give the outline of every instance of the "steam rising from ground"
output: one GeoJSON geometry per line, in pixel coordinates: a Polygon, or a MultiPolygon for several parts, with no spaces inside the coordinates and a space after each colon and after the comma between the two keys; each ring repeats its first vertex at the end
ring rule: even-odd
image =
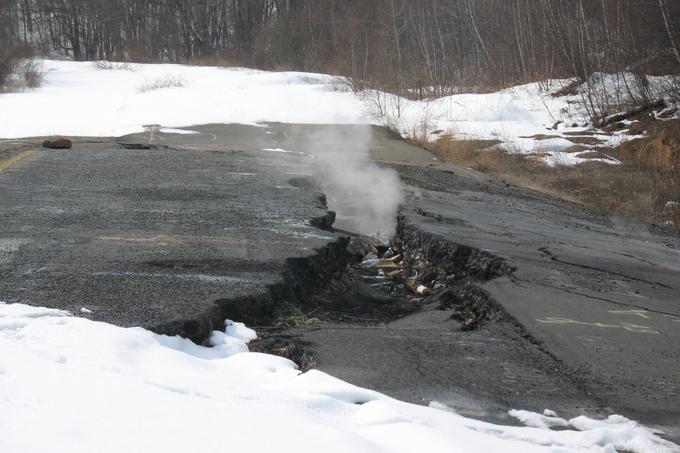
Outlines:
{"type": "Polygon", "coordinates": [[[337,218],[334,227],[370,236],[384,237],[394,235],[398,208],[404,197],[399,176],[394,170],[381,167],[371,161],[369,152],[373,132],[370,126],[351,126],[340,128],[336,127],[322,128],[309,136],[304,151],[314,156],[313,162],[315,177],[320,188],[326,195],[329,208],[336,212],[337,218]]]}

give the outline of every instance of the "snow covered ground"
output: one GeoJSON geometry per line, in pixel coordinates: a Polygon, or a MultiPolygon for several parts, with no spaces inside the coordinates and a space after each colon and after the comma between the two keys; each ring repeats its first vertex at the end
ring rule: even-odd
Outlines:
{"type": "Polygon", "coordinates": [[[59,310],[0,303],[0,449],[3,453],[48,452],[182,452],[202,451],[263,452],[523,452],[676,452],[680,449],[641,426],[618,415],[599,422],[582,416],[566,421],[547,411],[541,415],[519,410],[511,413],[527,427],[500,426],[464,418],[436,403],[426,407],[404,403],[341,381],[319,371],[299,372],[291,361],[275,356],[248,352],[246,343],[255,338],[254,332],[241,324],[228,322],[224,331],[212,334],[212,348],[198,346],[183,338],[157,335],[140,328],[122,328],[69,315],[59,310]]]}
{"type": "Polygon", "coordinates": [[[338,83],[336,78],[324,75],[289,72],[275,73],[239,68],[196,67],[179,65],[129,65],[130,70],[101,70],[94,63],[45,60],[43,64],[46,72],[43,86],[35,90],[0,95],[0,138],[14,138],[53,135],[92,136],[117,136],[143,131],[143,125],[158,124],[170,128],[200,124],[221,123],[255,124],[259,122],[320,123],[365,123],[370,121],[359,99],[347,91],[332,91],[338,83]]]}
{"type": "MultiPolygon", "coordinates": [[[[509,148],[521,152],[538,152],[559,150],[574,146],[573,138],[586,137],[598,139],[599,143],[593,148],[615,146],[622,141],[632,138],[622,133],[606,134],[588,124],[590,116],[583,106],[589,95],[594,98],[593,102],[602,102],[614,106],[626,103],[630,96],[641,97],[632,74],[622,75],[595,73],[586,84],[574,87],[570,94],[556,97],[551,94],[572,84],[575,79],[552,80],[516,86],[496,92],[476,94],[458,94],[425,101],[412,101],[395,96],[377,92],[368,93],[373,113],[383,117],[392,127],[401,131],[402,135],[434,140],[443,132],[459,138],[482,139],[495,139],[511,144],[509,148]]],[[[648,96],[661,99],[680,82],[674,76],[648,76],[648,96]]]]}
{"type": "MultiPolygon", "coordinates": [[[[197,67],[178,65],[138,64],[113,66],[127,69],[102,70],[95,63],[44,60],[46,74],[43,86],[34,90],[0,95],[0,138],[58,135],[85,136],[118,136],[142,131],[144,125],[159,124],[167,128],[213,123],[233,123],[256,124],[261,122],[385,124],[401,132],[403,136],[432,140],[445,133],[460,139],[490,139],[503,141],[505,150],[542,155],[549,165],[569,165],[589,160],[581,157],[630,138],[621,133],[603,134],[583,126],[588,117],[578,108],[580,96],[552,97],[536,83],[487,94],[459,94],[429,101],[412,101],[380,92],[352,93],[342,79],[327,75],[291,72],[269,72],[238,68],[197,67]],[[576,152],[565,152],[583,137],[600,141],[576,152]]],[[[550,87],[557,89],[569,81],[549,81],[550,87]]],[[[599,159],[611,163],[618,163],[604,154],[599,159]]],[[[601,85],[612,82],[604,76],[601,85]]]]}
{"type": "Polygon", "coordinates": [[[549,93],[569,83],[569,80],[551,80],[548,89],[542,84],[535,83],[517,86],[496,92],[476,94],[460,94],[424,101],[415,101],[380,92],[367,92],[364,96],[365,103],[374,116],[393,129],[400,131],[402,136],[422,140],[433,141],[445,134],[456,139],[495,140],[503,142],[491,148],[501,148],[505,151],[537,155],[549,165],[571,165],[594,160],[617,165],[618,161],[601,151],[605,148],[616,146],[623,141],[635,138],[622,132],[606,134],[593,128],[588,122],[588,115],[578,106],[582,104],[580,95],[565,97],[553,97],[549,93]],[[579,144],[579,139],[589,140],[590,144],[577,150],[570,149],[579,144]],[[597,157],[583,157],[595,153],[597,157]]]}

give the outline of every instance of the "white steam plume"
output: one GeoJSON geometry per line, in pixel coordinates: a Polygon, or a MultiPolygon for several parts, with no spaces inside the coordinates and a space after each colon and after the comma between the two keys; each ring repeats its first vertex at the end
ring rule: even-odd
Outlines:
{"type": "Polygon", "coordinates": [[[404,197],[399,176],[394,170],[380,167],[370,159],[369,150],[373,136],[373,132],[370,126],[349,126],[345,127],[323,127],[306,138],[305,152],[314,156],[315,177],[320,188],[326,195],[330,209],[336,212],[336,228],[370,236],[384,237],[393,235],[395,231],[397,211],[404,197]]]}

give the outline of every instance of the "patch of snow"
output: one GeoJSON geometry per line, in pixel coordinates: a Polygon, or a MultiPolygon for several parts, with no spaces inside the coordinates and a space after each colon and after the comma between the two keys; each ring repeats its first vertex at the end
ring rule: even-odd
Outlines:
{"type": "MultiPolygon", "coordinates": [[[[387,126],[397,130],[405,137],[433,141],[445,134],[458,139],[487,140],[499,140],[504,151],[524,153],[559,151],[578,144],[571,141],[574,132],[597,132],[589,122],[588,115],[581,106],[583,101],[584,90],[590,90],[598,96],[608,90],[610,103],[624,102],[630,95],[627,84],[635,96],[640,94],[635,91],[636,83],[630,73],[624,77],[610,74],[595,74],[587,84],[580,87],[576,93],[568,96],[555,97],[545,90],[545,85],[565,86],[574,80],[553,80],[517,86],[496,92],[476,94],[457,94],[432,100],[414,101],[375,91],[364,92],[364,101],[368,109],[387,126]],[[557,135],[546,140],[544,135],[557,135]]],[[[622,131],[609,134],[601,133],[594,136],[603,142],[591,146],[595,148],[615,147],[628,140],[640,137],[622,131]]],[[[654,96],[661,96],[674,82],[671,76],[650,77],[648,86],[654,96]]],[[[574,159],[565,161],[571,165],[578,163],[574,159]]],[[[554,165],[562,165],[557,160],[553,160],[554,165]]]]}
{"type": "Polygon", "coordinates": [[[281,153],[285,153],[301,155],[305,155],[305,153],[297,151],[291,151],[280,148],[276,147],[278,148],[264,148],[261,150],[265,151],[281,153]]]}
{"type": "Polygon", "coordinates": [[[510,410],[508,414],[522,423],[527,426],[538,428],[548,429],[556,427],[566,427],[570,426],[568,421],[557,416],[554,411],[546,410],[543,415],[532,412],[523,410],[510,410]]]}
{"type": "Polygon", "coordinates": [[[189,135],[193,135],[200,134],[200,132],[191,130],[184,129],[168,128],[160,128],[159,132],[168,134],[189,135]]]}
{"type": "Polygon", "coordinates": [[[622,451],[678,453],[679,447],[660,438],[657,433],[623,417],[612,416],[603,421],[580,417],[569,420],[562,431],[547,430],[555,417],[518,411],[514,415],[541,428],[500,426],[463,417],[443,407],[425,407],[401,402],[373,391],[360,388],[315,370],[301,373],[291,361],[272,355],[248,352],[247,343],[257,336],[243,324],[227,322],[223,331],[213,333],[209,349],[182,338],[159,335],[140,328],[123,328],[70,315],[61,310],[0,303],[0,451],[6,453],[37,451],[70,452],[140,452],[235,451],[242,453],[270,451],[303,453],[310,452],[483,452],[496,451],[525,453],[561,451],[598,452],[622,451]]]}
{"type": "Polygon", "coordinates": [[[435,401],[430,401],[428,405],[431,408],[454,413],[456,412],[454,409],[445,404],[435,401]]]}
{"type": "Polygon", "coordinates": [[[92,314],[93,312],[93,311],[85,307],[82,307],[80,310],[81,313],[86,314],[92,314]]]}
{"type": "Polygon", "coordinates": [[[538,140],[527,138],[518,138],[512,141],[510,145],[505,144],[497,145],[505,150],[518,151],[524,153],[561,151],[574,146],[576,144],[567,139],[558,137],[559,138],[554,138],[538,140]]]}
{"type": "Polygon", "coordinates": [[[601,154],[604,157],[590,157],[586,158],[580,156],[594,151],[587,150],[585,151],[573,153],[557,151],[547,152],[540,155],[540,159],[544,161],[549,166],[572,166],[588,162],[599,162],[613,165],[617,165],[621,163],[620,161],[607,155],[601,154]]]}

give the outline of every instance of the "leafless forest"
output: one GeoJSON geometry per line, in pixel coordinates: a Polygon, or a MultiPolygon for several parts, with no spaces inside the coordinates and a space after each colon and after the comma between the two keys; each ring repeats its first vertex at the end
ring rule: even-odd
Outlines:
{"type": "Polygon", "coordinates": [[[0,41],[11,44],[0,49],[0,73],[12,57],[34,54],[67,56],[77,60],[117,60],[143,62],[174,62],[204,64],[239,64],[271,69],[289,69],[324,72],[353,76],[355,80],[403,93],[405,89],[427,89],[431,95],[445,94],[452,86],[485,89],[553,77],[576,76],[582,79],[597,71],[628,71],[648,74],[680,72],[680,0],[108,0],[0,0],[0,41]]]}

